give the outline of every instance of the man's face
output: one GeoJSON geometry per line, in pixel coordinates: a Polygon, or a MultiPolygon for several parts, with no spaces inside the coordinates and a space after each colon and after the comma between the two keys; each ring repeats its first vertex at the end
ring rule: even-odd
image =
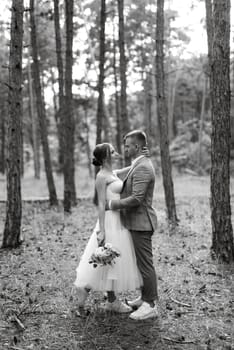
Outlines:
{"type": "Polygon", "coordinates": [[[124,149],[126,157],[135,158],[138,152],[139,147],[136,143],[135,139],[130,137],[127,137],[124,144],[124,149]]]}

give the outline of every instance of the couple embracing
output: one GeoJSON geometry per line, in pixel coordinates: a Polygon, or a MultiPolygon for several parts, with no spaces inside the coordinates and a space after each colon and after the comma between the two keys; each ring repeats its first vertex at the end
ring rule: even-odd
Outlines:
{"type": "Polygon", "coordinates": [[[119,313],[130,313],[130,319],[141,320],[158,317],[157,303],[158,298],[156,274],[153,263],[152,242],[152,236],[157,224],[157,219],[152,204],[155,180],[155,172],[151,161],[147,155],[147,141],[145,133],[139,130],[134,130],[126,135],[124,139],[124,146],[125,154],[132,159],[132,166],[113,171],[112,166],[113,161],[118,155],[113,146],[107,143],[97,145],[93,153],[93,165],[102,166],[96,177],[96,186],[98,197],[98,210],[99,218],[96,226],[88,242],[76,271],[75,285],[78,289],[78,301],[79,307],[83,307],[90,290],[107,292],[107,300],[101,307],[102,309],[119,313]],[[107,242],[119,251],[120,256],[116,258],[114,265],[96,266],[89,263],[90,257],[98,246],[102,246],[107,242]],[[116,297],[117,293],[133,291],[137,289],[141,290],[140,296],[135,300],[123,302],[116,297]]]}

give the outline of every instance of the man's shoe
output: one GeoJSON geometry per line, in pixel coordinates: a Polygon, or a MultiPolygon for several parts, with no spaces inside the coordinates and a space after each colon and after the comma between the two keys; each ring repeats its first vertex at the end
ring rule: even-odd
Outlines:
{"type": "Polygon", "coordinates": [[[143,302],[141,306],[137,310],[132,313],[131,313],[129,317],[134,320],[143,320],[151,318],[155,318],[158,317],[158,313],[157,306],[151,307],[149,303],[145,302],[143,302]]]}
{"type": "Polygon", "coordinates": [[[134,300],[130,301],[126,300],[127,305],[128,305],[134,309],[136,309],[140,307],[142,305],[143,301],[140,295],[139,297],[134,300]]]}
{"type": "Polygon", "coordinates": [[[132,311],[132,308],[124,303],[117,299],[113,302],[108,302],[108,301],[100,306],[101,309],[105,311],[109,311],[117,313],[128,313],[132,311]]]}

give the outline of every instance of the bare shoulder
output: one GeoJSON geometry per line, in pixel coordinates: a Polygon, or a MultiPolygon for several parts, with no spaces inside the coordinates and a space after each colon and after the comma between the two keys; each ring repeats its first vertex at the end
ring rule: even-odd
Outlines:
{"type": "Polygon", "coordinates": [[[105,184],[107,181],[107,177],[105,173],[101,170],[100,170],[97,175],[96,178],[96,184],[105,184]]]}
{"type": "Polygon", "coordinates": [[[99,171],[96,177],[96,184],[99,185],[106,185],[111,182],[112,182],[114,178],[115,179],[114,175],[107,172],[100,170],[102,171],[99,171]]]}

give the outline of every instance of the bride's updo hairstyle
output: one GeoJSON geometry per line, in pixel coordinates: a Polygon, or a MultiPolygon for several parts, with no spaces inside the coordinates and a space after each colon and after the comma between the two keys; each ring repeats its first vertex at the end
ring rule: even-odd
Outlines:
{"type": "Polygon", "coordinates": [[[108,143],[103,143],[101,144],[97,144],[93,152],[93,157],[92,164],[95,166],[102,166],[105,159],[110,159],[110,144],[108,143]]]}

